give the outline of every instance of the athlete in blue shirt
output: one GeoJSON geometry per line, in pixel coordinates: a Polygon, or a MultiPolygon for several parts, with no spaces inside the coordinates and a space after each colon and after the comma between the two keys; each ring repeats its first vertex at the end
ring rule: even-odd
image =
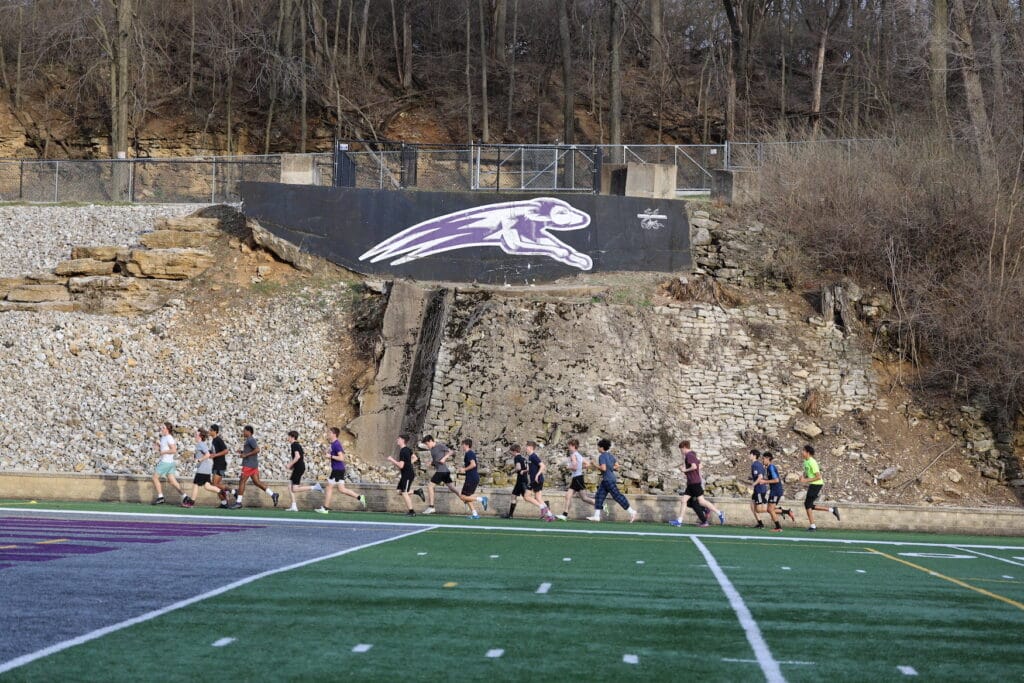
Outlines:
{"type": "Polygon", "coordinates": [[[752,449],[749,453],[751,467],[750,478],[753,485],[753,491],[750,505],[756,524],[756,528],[764,528],[763,521],[760,519],[759,514],[765,512],[767,502],[768,486],[766,482],[765,472],[765,468],[761,460],[761,455],[760,451],[756,449],[752,449]]]}
{"type": "Polygon", "coordinates": [[[791,520],[796,521],[792,510],[781,507],[781,501],[784,491],[781,475],[777,467],[773,462],[774,458],[771,452],[766,452],[761,455],[765,470],[764,478],[769,487],[769,492],[767,500],[767,510],[774,524],[773,532],[781,532],[780,513],[789,516],[791,520]]]}

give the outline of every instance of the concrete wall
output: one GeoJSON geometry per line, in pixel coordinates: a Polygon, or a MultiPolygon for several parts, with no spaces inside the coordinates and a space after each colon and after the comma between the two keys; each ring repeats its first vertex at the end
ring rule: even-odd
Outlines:
{"type": "Polygon", "coordinates": [[[755,171],[746,171],[719,169],[712,171],[712,178],[711,199],[720,200],[731,205],[741,205],[757,201],[760,197],[760,174],[755,171]]]}
{"type": "MultiPolygon", "coordinates": [[[[843,522],[839,524],[827,513],[817,513],[816,518],[820,530],[832,529],[975,534],[979,535],[1024,536],[1024,510],[999,508],[922,507],[855,504],[843,504],[842,509],[843,522]]],[[[37,473],[0,474],[0,499],[36,500],[41,508],[48,501],[118,502],[147,504],[153,499],[153,485],[148,477],[132,476],[37,473]]],[[[641,521],[661,523],[675,516],[678,508],[678,497],[629,494],[630,501],[641,513],[641,521]]],[[[391,484],[355,484],[354,488],[367,495],[370,511],[399,513],[405,511],[401,499],[391,484]]],[[[751,520],[748,499],[718,499],[715,503],[726,513],[728,525],[747,525],[751,520]]],[[[509,489],[484,491],[492,497],[491,509],[484,517],[492,517],[508,511],[509,489]]],[[[436,506],[441,514],[463,514],[465,508],[448,492],[438,492],[436,506]]],[[[321,504],[323,494],[303,493],[297,496],[300,508],[308,510],[321,504]]],[[[269,498],[260,493],[248,493],[245,500],[246,507],[270,507],[269,498]]],[[[605,508],[609,521],[624,521],[627,515],[610,500],[605,508]]],[[[334,507],[340,510],[355,510],[359,506],[352,498],[336,495],[334,507]]],[[[288,498],[286,481],[267,482],[283,498],[279,507],[286,507],[288,498]]],[[[798,522],[784,525],[789,529],[802,529],[806,522],[800,503],[793,503],[798,522]]],[[[200,507],[215,506],[218,502],[213,494],[202,492],[197,500],[200,507]]],[[[562,491],[551,490],[548,496],[556,512],[561,512],[562,491]]],[[[577,501],[570,513],[577,520],[593,511],[577,501]]],[[[531,518],[530,506],[520,505],[519,517],[531,518]]],[[[687,510],[687,521],[694,521],[693,512],[687,510]]],[[[423,508],[417,499],[416,510],[423,508]]]]}
{"type": "Polygon", "coordinates": [[[285,154],[281,156],[281,162],[280,179],[281,183],[289,184],[306,185],[316,184],[316,177],[313,157],[309,155],[285,154]]]}

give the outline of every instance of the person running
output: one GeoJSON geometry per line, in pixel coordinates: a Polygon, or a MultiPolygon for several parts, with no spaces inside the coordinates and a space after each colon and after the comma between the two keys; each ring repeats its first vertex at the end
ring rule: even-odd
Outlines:
{"type": "Polygon", "coordinates": [[[229,452],[228,446],[220,435],[220,426],[216,424],[211,424],[209,431],[211,438],[212,469],[211,482],[220,489],[220,508],[227,509],[228,505],[227,499],[230,489],[224,482],[227,470],[227,456],[229,452]]]}
{"type": "Polygon", "coordinates": [[[400,476],[397,489],[405,502],[407,509],[406,516],[411,517],[416,514],[413,508],[410,495],[415,477],[415,469],[414,465],[418,458],[408,445],[409,437],[403,433],[396,438],[396,445],[400,448],[398,459],[388,456],[388,460],[399,470],[400,476]]]}
{"type": "Polygon", "coordinates": [[[571,475],[570,483],[565,495],[563,513],[557,518],[565,522],[568,518],[572,497],[577,496],[589,505],[593,505],[595,500],[587,494],[583,471],[585,466],[585,458],[579,452],[579,441],[575,438],[568,440],[568,460],[567,464],[571,475]]]}
{"type": "Polygon", "coordinates": [[[612,444],[610,440],[602,438],[598,442],[598,467],[602,474],[602,478],[595,495],[594,504],[594,514],[586,519],[590,521],[600,522],[602,512],[605,499],[609,494],[628,513],[630,523],[635,522],[638,516],[638,511],[632,508],[628,500],[619,490],[617,486],[617,478],[615,472],[618,468],[617,460],[610,450],[612,444]]]}
{"type": "Polygon", "coordinates": [[[446,444],[437,442],[432,435],[426,435],[423,440],[423,446],[430,451],[431,461],[431,467],[435,470],[427,485],[427,507],[423,510],[423,514],[435,514],[435,487],[443,484],[453,493],[458,495],[459,491],[454,485],[447,460],[454,453],[446,444]]]}
{"type": "Polygon", "coordinates": [[[528,489],[529,483],[528,464],[526,458],[522,453],[521,447],[517,444],[513,444],[509,450],[513,457],[513,467],[516,478],[514,486],[511,494],[512,498],[508,514],[502,515],[502,518],[509,519],[513,518],[514,512],[517,506],[517,502],[524,497],[528,489]]]}
{"type": "Polygon", "coordinates": [[[365,495],[359,494],[345,487],[346,469],[345,452],[340,440],[340,429],[336,427],[329,428],[328,437],[330,444],[327,452],[331,463],[331,472],[328,479],[325,499],[322,505],[313,511],[322,514],[328,514],[331,509],[330,505],[335,487],[342,494],[356,499],[365,510],[366,500],[365,495]]]}
{"type": "Polygon", "coordinates": [[[767,500],[767,510],[774,524],[773,532],[781,532],[780,513],[789,516],[792,522],[796,520],[792,510],[781,507],[781,502],[784,492],[781,476],[777,467],[774,463],[774,457],[772,453],[766,452],[762,454],[762,459],[765,466],[765,479],[770,488],[767,500]]]}
{"type": "Polygon", "coordinates": [[[528,466],[528,483],[527,490],[523,497],[525,501],[537,506],[542,520],[550,522],[555,520],[543,498],[544,477],[546,470],[546,465],[536,452],[537,444],[533,441],[527,441],[525,445],[526,449],[528,466]]]}
{"type": "Polygon", "coordinates": [[[298,511],[295,493],[310,491],[323,492],[323,487],[317,482],[312,485],[301,485],[301,481],[306,469],[304,457],[304,450],[298,440],[298,431],[288,431],[287,437],[291,458],[287,468],[290,472],[290,480],[289,491],[291,499],[291,505],[285,510],[290,511],[298,511]]]}
{"type": "Polygon", "coordinates": [[[154,446],[160,457],[155,469],[152,479],[156,490],[156,496],[152,504],[156,505],[165,503],[161,481],[161,477],[166,477],[169,484],[181,494],[183,503],[188,500],[188,496],[184,493],[183,489],[175,477],[176,469],[175,459],[177,452],[177,444],[171,433],[173,426],[170,422],[165,422],[159,427],[160,439],[154,446]]]}
{"type": "Polygon", "coordinates": [[[805,445],[802,450],[803,464],[803,474],[800,478],[800,482],[809,484],[804,502],[804,506],[809,522],[808,531],[816,531],[816,527],[813,514],[814,510],[833,513],[838,522],[841,516],[837,507],[833,506],[829,507],[817,506],[816,502],[821,492],[823,484],[820,468],[814,457],[815,449],[810,445],[805,445]]]}
{"type": "Polygon", "coordinates": [[[749,451],[751,470],[750,476],[753,486],[753,491],[750,506],[756,523],[755,528],[764,528],[764,524],[758,515],[766,511],[768,488],[765,476],[765,469],[761,459],[761,452],[755,448],[749,451]]]}
{"type": "Polygon", "coordinates": [[[248,425],[243,428],[242,436],[244,440],[243,447],[239,451],[242,461],[241,474],[237,490],[232,492],[236,501],[229,507],[233,509],[239,509],[243,507],[243,498],[246,483],[251,479],[254,485],[270,496],[275,507],[278,505],[279,495],[262,483],[259,474],[258,456],[261,450],[254,435],[254,428],[248,425]]]}
{"type": "MultiPolygon", "coordinates": [[[[687,484],[680,501],[679,514],[678,518],[669,522],[673,526],[682,526],[684,513],[691,499],[696,499],[699,505],[717,514],[721,525],[725,523],[725,514],[707,500],[704,493],[700,468],[701,462],[694,451],[690,450],[690,444],[689,440],[683,440],[678,445],[683,457],[683,462],[679,467],[685,474],[687,484]]],[[[707,527],[708,523],[705,518],[700,524],[701,527],[707,527]]]]}
{"type": "Polygon", "coordinates": [[[194,507],[196,497],[199,493],[201,488],[222,496],[223,492],[221,488],[211,483],[213,466],[213,457],[207,440],[209,433],[205,428],[199,428],[195,434],[195,452],[196,468],[190,495],[182,503],[182,507],[194,507]]]}
{"type": "Polygon", "coordinates": [[[457,470],[464,476],[464,482],[459,497],[466,505],[470,513],[469,519],[480,519],[480,517],[472,503],[479,501],[483,509],[487,512],[489,499],[486,495],[476,495],[480,480],[476,453],[472,450],[473,442],[471,438],[466,438],[461,441],[460,446],[464,454],[464,465],[457,470]]]}

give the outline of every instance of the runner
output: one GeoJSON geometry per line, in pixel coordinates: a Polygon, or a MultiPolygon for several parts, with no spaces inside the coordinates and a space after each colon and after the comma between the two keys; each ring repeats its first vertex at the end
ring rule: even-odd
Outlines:
{"type": "Polygon", "coordinates": [[[764,528],[763,521],[760,519],[759,514],[765,512],[767,501],[768,487],[765,481],[765,469],[763,464],[760,459],[761,455],[760,451],[756,449],[752,449],[749,453],[751,465],[751,472],[750,476],[753,486],[753,491],[750,506],[756,523],[755,528],[764,528]]]}
{"type": "Polygon", "coordinates": [[[242,466],[238,489],[232,492],[236,500],[229,508],[234,509],[239,509],[243,507],[243,497],[246,483],[251,479],[254,485],[270,496],[275,507],[278,505],[279,495],[263,484],[259,475],[258,455],[261,450],[255,437],[253,427],[248,425],[243,428],[242,434],[244,441],[243,447],[239,450],[239,454],[242,458],[242,466]]]}
{"type": "Polygon", "coordinates": [[[525,501],[537,506],[542,520],[550,522],[555,520],[543,498],[544,475],[546,471],[546,465],[536,452],[537,444],[533,441],[526,441],[526,448],[528,467],[528,489],[522,497],[525,501]]]}
{"type": "Polygon", "coordinates": [[[220,497],[224,495],[221,488],[211,483],[213,464],[213,456],[210,450],[210,446],[206,441],[210,433],[205,428],[199,428],[195,434],[195,452],[196,468],[190,495],[181,505],[190,508],[194,506],[196,497],[199,493],[200,488],[216,493],[220,497]]]}
{"type": "Polygon", "coordinates": [[[159,427],[160,439],[154,446],[160,456],[152,478],[157,494],[152,504],[156,505],[165,503],[161,482],[161,477],[166,477],[169,484],[181,494],[183,504],[188,498],[175,477],[176,469],[175,459],[177,452],[177,444],[171,433],[173,426],[170,422],[165,422],[159,427]]]}
{"type": "Polygon", "coordinates": [[[586,519],[590,521],[600,522],[601,513],[605,499],[609,494],[629,515],[630,524],[635,522],[638,516],[638,512],[630,506],[628,499],[617,489],[617,479],[615,471],[618,467],[617,458],[610,452],[611,440],[601,438],[598,442],[599,455],[598,460],[598,467],[602,474],[602,478],[595,495],[594,514],[586,519]]]}
{"type": "Polygon", "coordinates": [[[766,451],[762,456],[766,473],[765,477],[769,487],[769,493],[767,501],[767,510],[771,517],[774,524],[773,532],[781,532],[782,528],[779,519],[779,513],[788,515],[792,521],[796,521],[792,510],[781,507],[781,502],[784,492],[781,476],[778,469],[773,461],[774,457],[772,453],[766,451]]]}
{"type": "Polygon", "coordinates": [[[517,506],[517,502],[522,498],[527,491],[529,483],[528,466],[526,458],[522,455],[521,448],[518,444],[513,444],[508,451],[513,454],[513,467],[516,478],[514,486],[511,494],[512,498],[509,511],[507,514],[502,515],[502,518],[509,519],[513,518],[514,512],[517,506]]]}
{"type": "Polygon", "coordinates": [[[290,480],[289,491],[291,499],[291,504],[287,511],[298,511],[295,493],[300,492],[310,491],[323,492],[323,487],[317,482],[312,485],[301,485],[301,480],[306,469],[304,458],[304,450],[298,440],[298,431],[288,431],[287,438],[289,445],[291,459],[287,467],[290,472],[290,480]]]}
{"type": "Polygon", "coordinates": [[[473,443],[472,439],[466,438],[461,441],[460,446],[464,454],[464,465],[459,469],[459,473],[464,475],[464,483],[458,497],[465,503],[470,513],[469,519],[479,519],[480,517],[472,503],[479,501],[484,511],[487,511],[489,499],[485,496],[475,494],[480,480],[476,453],[472,449],[473,443]]]}
{"type": "Polygon", "coordinates": [[[412,505],[410,494],[415,477],[415,469],[414,465],[418,458],[408,446],[409,437],[403,433],[396,438],[396,445],[400,448],[398,459],[388,456],[388,460],[399,470],[400,476],[397,487],[407,507],[406,516],[412,517],[416,515],[412,505]]]}
{"type": "Polygon", "coordinates": [[[227,469],[227,456],[230,450],[220,435],[220,426],[212,423],[208,431],[212,438],[211,447],[211,453],[213,457],[211,482],[222,491],[219,495],[221,502],[219,508],[228,509],[227,499],[230,489],[224,482],[227,469]]]}
{"type": "Polygon", "coordinates": [[[813,511],[824,511],[832,513],[839,522],[840,514],[837,507],[822,507],[815,504],[821,492],[823,484],[820,468],[814,457],[815,449],[810,445],[805,445],[802,450],[803,464],[803,474],[800,478],[800,482],[809,484],[804,502],[804,506],[809,522],[808,531],[816,531],[813,511]]]}
{"type": "MultiPolygon", "coordinates": [[[[673,526],[682,526],[684,512],[691,498],[696,499],[699,504],[709,510],[717,513],[720,523],[724,525],[725,521],[724,513],[717,509],[713,504],[708,501],[704,495],[703,483],[700,468],[701,462],[694,451],[690,450],[690,444],[689,440],[682,440],[678,446],[683,456],[683,462],[678,468],[685,473],[687,485],[681,498],[678,518],[669,522],[673,526]]],[[[709,524],[705,518],[698,526],[705,527],[709,524]]]]}
{"type": "Polygon", "coordinates": [[[571,476],[570,483],[565,495],[563,513],[557,518],[565,522],[568,518],[572,497],[577,496],[589,505],[593,505],[595,500],[587,494],[583,471],[586,463],[584,456],[579,453],[579,441],[575,438],[568,440],[568,466],[571,476]]]}
{"type": "Polygon", "coordinates": [[[453,493],[458,495],[459,491],[455,486],[452,479],[450,469],[447,462],[453,451],[444,443],[438,443],[432,435],[428,435],[424,438],[422,446],[430,451],[431,462],[434,472],[428,484],[427,491],[427,507],[423,510],[423,514],[435,514],[435,486],[443,484],[453,493]]]}
{"type": "Polygon", "coordinates": [[[365,496],[352,491],[345,486],[346,471],[345,452],[339,438],[340,434],[340,429],[336,427],[331,427],[328,433],[329,446],[328,453],[331,463],[331,472],[328,479],[325,499],[322,505],[313,511],[322,514],[328,514],[331,510],[330,506],[335,487],[342,494],[356,499],[365,510],[366,500],[365,496]]]}

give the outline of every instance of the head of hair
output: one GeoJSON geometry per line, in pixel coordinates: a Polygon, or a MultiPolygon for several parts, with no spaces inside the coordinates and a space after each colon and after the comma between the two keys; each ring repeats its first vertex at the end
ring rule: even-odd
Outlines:
{"type": "Polygon", "coordinates": [[[423,442],[426,443],[435,442],[435,438],[431,435],[428,434],[423,438],[423,442]]]}
{"type": "Polygon", "coordinates": [[[409,440],[409,435],[403,433],[398,436],[398,438],[402,440],[404,443],[408,443],[410,439],[409,440]]]}
{"type": "Polygon", "coordinates": [[[473,442],[471,438],[466,438],[462,439],[461,444],[471,448],[473,447],[473,442]]]}
{"type": "Polygon", "coordinates": [[[773,454],[770,452],[765,451],[762,455],[762,457],[769,460],[773,460],[774,458],[773,454]]]}
{"type": "Polygon", "coordinates": [[[211,424],[209,430],[212,433],[218,433],[220,432],[220,428],[219,424],[211,424]]]}
{"type": "Polygon", "coordinates": [[[288,436],[292,438],[297,440],[299,435],[298,431],[293,430],[288,432],[288,436]]]}
{"type": "Polygon", "coordinates": [[[243,432],[247,433],[250,435],[254,434],[254,429],[251,425],[247,425],[243,427],[243,432]]]}
{"type": "Polygon", "coordinates": [[[169,422],[164,422],[163,425],[167,430],[169,432],[173,432],[173,427],[172,423],[168,421],[169,422]]]}
{"type": "Polygon", "coordinates": [[[537,449],[538,445],[535,441],[529,440],[527,440],[525,445],[532,448],[537,449]]]}
{"type": "Polygon", "coordinates": [[[200,427],[197,431],[200,437],[204,440],[209,436],[209,432],[204,428],[200,427]]]}
{"type": "Polygon", "coordinates": [[[603,438],[598,441],[597,445],[601,450],[607,451],[612,447],[612,443],[608,438],[603,438]]]}
{"type": "Polygon", "coordinates": [[[687,440],[682,440],[678,445],[679,448],[684,449],[689,449],[690,447],[690,442],[687,440]]]}
{"type": "Polygon", "coordinates": [[[520,453],[522,449],[521,448],[519,444],[512,444],[509,449],[510,452],[515,453],[520,453]]]}
{"type": "Polygon", "coordinates": [[[815,450],[813,446],[809,444],[803,446],[803,451],[807,453],[812,456],[815,454],[815,450]]]}
{"type": "Polygon", "coordinates": [[[336,437],[340,436],[340,429],[336,427],[331,427],[329,431],[336,437]]]}
{"type": "Polygon", "coordinates": [[[574,448],[578,448],[580,444],[579,440],[576,438],[572,438],[568,440],[568,446],[574,448]]]}
{"type": "Polygon", "coordinates": [[[751,449],[749,454],[755,457],[759,457],[763,454],[757,449],[751,449]]]}

